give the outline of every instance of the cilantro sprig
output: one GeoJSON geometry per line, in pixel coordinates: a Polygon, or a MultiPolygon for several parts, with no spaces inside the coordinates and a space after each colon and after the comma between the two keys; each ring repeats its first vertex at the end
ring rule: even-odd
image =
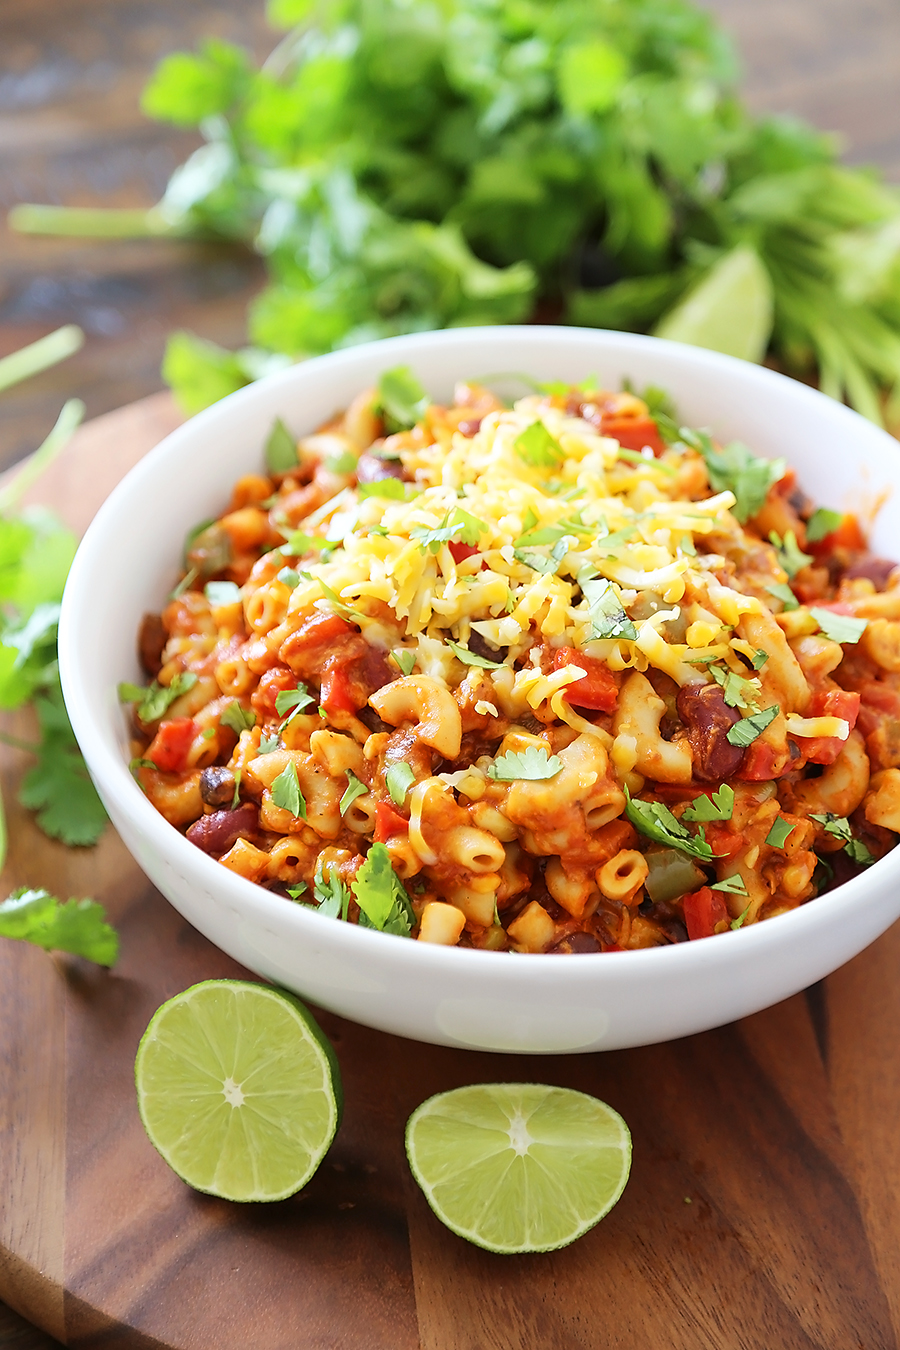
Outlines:
{"type": "Polygon", "coordinates": [[[360,910],[360,925],[400,936],[408,936],[415,923],[415,915],[408,895],[392,866],[387,848],[383,843],[373,843],[351,886],[352,891],[360,910]]]}
{"type": "Polygon", "coordinates": [[[626,815],[638,831],[654,841],[679,850],[706,862],[711,862],[714,858],[713,850],[704,837],[702,824],[698,835],[693,835],[663,803],[645,801],[633,798],[626,786],[626,815]]]}
{"type": "Polygon", "coordinates": [[[191,689],[197,683],[198,677],[194,672],[179,672],[172,680],[168,686],[160,685],[155,681],[147,688],[124,681],[118,685],[118,696],[122,703],[135,703],[137,716],[142,723],[149,724],[162,719],[169,707],[180,697],[191,689]]]}
{"type": "Polygon", "coordinates": [[[734,790],[727,784],[723,784],[719,790],[696,798],[682,814],[682,819],[697,822],[726,821],[732,819],[735,799],[734,790]]]}
{"type": "Polygon", "coordinates": [[[458,542],[473,547],[477,546],[481,538],[489,529],[488,524],[458,506],[447,512],[440,526],[432,529],[422,526],[414,527],[409,534],[411,538],[419,541],[421,550],[437,554],[443,544],[451,542],[458,542]]]}
{"type": "Polygon", "coordinates": [[[781,711],[780,707],[776,704],[742,719],[729,729],[726,737],[729,743],[736,747],[745,748],[758,738],[781,711]]]}
{"type": "Polygon", "coordinates": [[[871,866],[876,860],[868,848],[853,835],[852,828],[847,818],[829,812],[820,814],[811,813],[810,818],[820,824],[825,832],[840,841],[851,860],[862,866],[871,866]]]}
{"type": "Polygon", "coordinates": [[[783,458],[768,460],[756,456],[742,443],[734,442],[720,449],[716,448],[708,434],[702,431],[694,432],[682,429],[682,437],[698,451],[704,459],[711,486],[717,492],[730,490],[737,500],[732,512],[741,524],[758,513],[764,503],[770,487],[784,476],[787,466],[783,458]]]}
{"type": "Polygon", "coordinates": [[[842,644],[857,644],[869,623],[867,619],[839,614],[821,607],[812,607],[809,612],[826,638],[842,644]]]}
{"type": "Polygon", "coordinates": [[[14,891],[0,906],[0,936],[27,941],[46,950],[56,950],[78,955],[104,966],[113,966],[118,958],[119,940],[116,931],[107,921],[103,907],[90,899],[73,899],[63,902],[42,888],[34,889],[23,887],[14,891]]]}
{"type": "Polygon", "coordinates": [[[563,761],[556,755],[550,755],[546,748],[540,746],[528,745],[523,752],[509,751],[494,760],[487,770],[488,776],[496,781],[507,782],[518,780],[539,781],[552,779],[563,767],[563,761]]]}

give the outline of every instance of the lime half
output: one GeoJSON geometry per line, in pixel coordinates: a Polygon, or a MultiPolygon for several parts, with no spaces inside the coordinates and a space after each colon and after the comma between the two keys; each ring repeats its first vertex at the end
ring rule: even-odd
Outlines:
{"type": "Polygon", "coordinates": [[[598,1099],[573,1090],[536,1084],[490,1084],[465,1087],[437,1095],[424,1102],[410,1117],[406,1133],[407,1156],[414,1176],[438,1218],[456,1234],[488,1250],[505,1254],[554,1250],[573,1242],[603,1218],[621,1196],[630,1171],[631,1140],[628,1128],[616,1111],[598,1099]]]}
{"type": "Polygon", "coordinates": [[[304,1005],[290,994],[254,982],[215,980],[199,983],[165,1003],[154,1015],[140,1043],[134,1068],[141,1120],[153,1145],[180,1177],[195,1189],[234,1201],[274,1201],[292,1195],[309,1181],[324,1157],[340,1122],[342,1099],[339,1070],[332,1047],[304,1005]]]}

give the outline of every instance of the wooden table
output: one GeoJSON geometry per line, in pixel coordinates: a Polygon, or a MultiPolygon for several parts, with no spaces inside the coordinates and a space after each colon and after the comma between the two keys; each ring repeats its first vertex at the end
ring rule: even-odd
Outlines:
{"type": "MultiPolygon", "coordinates": [[[[734,1029],[687,1043],[685,1052],[701,1076],[725,1055],[742,1061],[729,1122],[693,1121],[687,1172],[709,1193],[692,1213],[715,1225],[718,1241],[740,1253],[719,1296],[726,1308],[754,1287],[756,1300],[772,1300],[771,1340],[760,1340],[752,1316],[737,1346],[894,1347],[900,1320],[900,1185],[892,1143],[897,1111],[900,933],[893,932],[818,990],[734,1029]],[[790,1179],[748,1134],[739,1089],[765,1097],[768,1132],[794,1154],[793,1166],[827,1209],[782,1213],[790,1179]],[[822,1268],[822,1287],[796,1323],[775,1315],[791,1304],[789,1284],[810,1277],[811,1236],[839,1269],[822,1268]],[[747,1154],[742,1185],[758,1195],[748,1217],[745,1195],[719,1196],[716,1147],[747,1154]],[[783,1218],[777,1250],[766,1253],[767,1223],[776,1212],[783,1218]],[[862,1289],[868,1310],[854,1333],[853,1306],[862,1289]],[[804,1222],[825,1226],[821,1234],[804,1233],[804,1222]]],[[[25,200],[144,205],[158,196],[171,169],[194,143],[189,135],[142,121],[136,94],[157,57],[214,32],[263,53],[269,40],[257,0],[162,0],[140,7],[127,0],[6,0],[0,15],[0,208],[25,200]]],[[[79,394],[94,416],[159,389],[158,366],[166,331],[182,325],[232,346],[241,339],[244,305],[261,280],[256,262],[233,250],[157,243],[83,244],[3,236],[0,245],[0,355],[72,319],[84,325],[89,339],[81,355],[4,399],[0,467],[22,456],[45,434],[63,397],[79,394]]],[[[737,38],[745,59],[748,98],[758,110],[794,111],[845,134],[853,161],[875,161],[900,181],[900,10],[888,0],[707,0],[737,38]]],[[[486,1280],[474,1254],[457,1252],[437,1284],[425,1277],[439,1240],[420,1206],[409,1226],[422,1345],[451,1350],[446,1330],[452,1323],[468,1350],[512,1345],[502,1270],[486,1280]],[[474,1298],[479,1316],[459,1319],[474,1298]]],[[[608,1301],[618,1320],[601,1341],[579,1323],[577,1279],[570,1294],[558,1292],[554,1266],[538,1294],[566,1334],[550,1342],[535,1325],[533,1345],[715,1346],[723,1350],[731,1341],[711,1342],[657,1321],[685,1272],[654,1268],[653,1217],[662,1197],[643,1194],[649,1220],[628,1258],[644,1279],[642,1308],[619,1307],[612,1286],[608,1301]]],[[[18,815],[8,882],[56,879],[63,892],[97,891],[96,861],[47,845],[18,815]]],[[[658,1074],[676,1052],[660,1049],[609,1057],[609,1078],[630,1096],[641,1073],[658,1074]]],[[[91,454],[95,488],[110,465],[105,450],[135,432],[134,422],[112,420],[84,432],[78,455],[91,454]]],[[[0,1306],[1,1350],[39,1350],[57,1343],[0,1306]]],[[[141,407],[141,426],[163,430],[173,413],[163,401],[141,407]]],[[[54,488],[71,509],[78,509],[75,473],[54,488]]],[[[123,854],[111,853],[105,867],[132,876],[123,854]]],[[[699,1257],[704,1245],[685,1227],[685,1251],[699,1257]]],[[[692,1079],[673,1082],[673,1105],[692,1079]]]]}

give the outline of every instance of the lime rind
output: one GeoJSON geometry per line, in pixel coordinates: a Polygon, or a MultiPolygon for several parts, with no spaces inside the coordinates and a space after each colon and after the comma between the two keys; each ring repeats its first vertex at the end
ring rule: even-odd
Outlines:
{"type": "Polygon", "coordinates": [[[564,1247],[594,1227],[614,1206],[624,1190],[630,1170],[631,1138],[625,1122],[611,1107],[585,1093],[537,1084],[486,1084],[457,1089],[431,1097],[409,1117],[406,1134],[407,1154],[412,1173],[437,1217],[457,1235],[489,1251],[504,1254],[549,1251],[564,1247]]]}
{"type": "Polygon", "coordinates": [[[194,1189],[239,1202],[283,1200],[306,1185],[320,1164],[339,1126],[343,1106],[340,1074],[333,1048],[301,1001],[288,992],[246,981],[212,980],[197,984],[164,1004],[153,1017],[138,1047],[135,1068],[139,1113],[149,1138],[166,1162],[194,1189]]]}

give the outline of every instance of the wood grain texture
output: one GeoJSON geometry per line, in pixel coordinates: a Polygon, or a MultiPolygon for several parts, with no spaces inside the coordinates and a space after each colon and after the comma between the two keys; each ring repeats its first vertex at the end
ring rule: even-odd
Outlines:
{"type": "MultiPolygon", "coordinates": [[[[872,1030],[871,974],[855,974],[866,960],[886,984],[897,939],[891,933],[832,982],[827,1004],[835,1098],[850,1147],[841,1138],[809,1001],[800,996],[742,1023],[676,1043],[614,1054],[535,1060],[417,1045],[319,1014],[339,1054],[346,1090],[345,1122],[324,1166],[300,1196],[274,1206],[236,1206],[195,1194],[179,1182],[149,1145],[137,1116],[131,1069],[139,1037],[158,1003],[199,979],[243,973],[164,904],[110,831],[96,850],[72,853],[43,839],[24,813],[13,806],[10,876],[101,899],[122,933],[122,959],[114,972],[0,941],[0,1057],[5,1069],[0,1120],[0,1195],[17,1201],[2,1211],[3,1291],[29,1316],[79,1350],[236,1350],[249,1342],[273,1350],[516,1350],[532,1346],[556,1350],[897,1350],[900,1277],[894,1252],[899,1188],[878,1186],[892,1137],[883,1127],[873,1165],[871,1114],[893,1108],[893,1081],[848,1048],[863,1034],[896,1065],[898,1047],[872,1030]],[[430,1093],[468,1082],[538,1077],[602,1096],[623,1113],[634,1134],[634,1170],[623,1199],[605,1222],[563,1253],[503,1259],[467,1245],[440,1226],[411,1179],[402,1153],[403,1125],[410,1111],[430,1093]]],[[[88,517],[110,485],[177,417],[163,397],[85,427],[43,493],[74,522],[88,517]]],[[[2,765],[8,789],[21,767],[14,756],[2,765]]]]}

